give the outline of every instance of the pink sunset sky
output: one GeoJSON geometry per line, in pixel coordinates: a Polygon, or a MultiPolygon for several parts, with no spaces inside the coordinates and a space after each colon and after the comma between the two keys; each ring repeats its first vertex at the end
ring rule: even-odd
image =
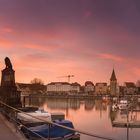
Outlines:
{"type": "Polygon", "coordinates": [[[12,60],[13,67],[16,72],[16,82],[23,82],[28,83],[35,77],[42,79],[45,84],[56,81],[67,81],[67,78],[58,78],[59,76],[74,75],[76,76],[71,79],[71,82],[78,82],[81,84],[88,80],[95,82],[109,82],[113,67],[114,67],[118,81],[121,85],[125,81],[131,81],[136,82],[140,77],[140,54],[140,1],[136,0],[129,1],[127,0],[72,0],[0,0],[0,68],[1,70],[5,68],[4,59],[7,56],[12,60]]]}

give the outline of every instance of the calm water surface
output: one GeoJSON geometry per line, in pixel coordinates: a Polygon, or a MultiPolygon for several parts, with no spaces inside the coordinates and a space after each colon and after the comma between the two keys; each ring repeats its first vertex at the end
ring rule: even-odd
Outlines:
{"type": "MultiPolygon", "coordinates": [[[[84,131],[103,136],[108,137],[110,137],[116,140],[140,140],[140,129],[138,128],[128,128],[130,129],[124,128],[120,128],[112,127],[112,121],[115,120],[126,120],[127,118],[127,113],[125,112],[118,112],[120,111],[115,112],[111,111],[111,103],[109,100],[97,99],[99,100],[90,99],[86,99],[82,100],[78,99],[61,99],[55,98],[57,99],[43,98],[35,98],[31,100],[31,105],[41,107],[39,106],[44,107],[45,110],[51,112],[62,112],[65,114],[65,118],[72,121],[74,125],[75,128],[84,131]]],[[[138,112],[129,113],[129,120],[135,119],[140,120],[140,113],[138,112]]],[[[98,138],[88,137],[90,136],[81,135],[81,140],[99,140],[98,138]]]]}

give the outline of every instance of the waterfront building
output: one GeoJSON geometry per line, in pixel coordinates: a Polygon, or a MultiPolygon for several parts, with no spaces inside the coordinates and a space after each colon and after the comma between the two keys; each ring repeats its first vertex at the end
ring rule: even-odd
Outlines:
{"type": "Polygon", "coordinates": [[[81,87],[80,85],[80,94],[85,94],[84,88],[85,88],[83,84],[81,87]]]}
{"type": "Polygon", "coordinates": [[[50,93],[61,93],[59,94],[63,93],[70,94],[71,93],[75,93],[73,94],[81,92],[80,91],[80,84],[76,82],[71,84],[67,82],[51,82],[53,83],[49,83],[47,86],[47,92],[50,93]]]}
{"type": "Polygon", "coordinates": [[[135,84],[136,83],[130,82],[125,82],[124,85],[124,94],[132,95],[137,93],[137,89],[138,90],[135,84]]]}
{"type": "Polygon", "coordinates": [[[32,92],[30,88],[31,86],[31,84],[17,83],[16,84],[17,90],[21,92],[21,96],[29,96],[32,92]]]}
{"type": "Polygon", "coordinates": [[[71,89],[71,84],[67,82],[52,82],[48,84],[47,86],[47,90],[48,94],[49,92],[54,93],[69,93],[71,89]]]}
{"type": "Polygon", "coordinates": [[[80,89],[81,85],[79,83],[75,82],[76,83],[72,83],[71,86],[71,90],[69,90],[73,93],[79,93],[80,91],[80,89]]]}
{"type": "Polygon", "coordinates": [[[108,88],[107,83],[96,83],[95,88],[95,93],[97,94],[101,94],[99,95],[103,94],[107,94],[108,92],[108,88]]]}
{"type": "Polygon", "coordinates": [[[94,92],[95,88],[94,84],[92,84],[94,83],[90,81],[86,81],[85,84],[85,86],[84,91],[87,92],[94,92]]]}
{"type": "Polygon", "coordinates": [[[110,80],[110,94],[111,96],[115,96],[117,93],[117,80],[114,69],[113,68],[112,74],[110,80]]]}
{"type": "Polygon", "coordinates": [[[45,94],[46,90],[46,86],[44,85],[38,84],[24,83],[16,83],[16,85],[18,89],[21,93],[21,96],[27,96],[33,94],[39,94],[37,95],[45,94]]]}

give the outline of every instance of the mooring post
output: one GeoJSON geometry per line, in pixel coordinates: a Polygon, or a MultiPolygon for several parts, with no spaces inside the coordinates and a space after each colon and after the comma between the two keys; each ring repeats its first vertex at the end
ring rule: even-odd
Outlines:
{"type": "Polygon", "coordinates": [[[51,125],[52,124],[48,123],[48,140],[50,140],[50,131],[51,125]]]}
{"type": "Polygon", "coordinates": [[[25,107],[25,96],[23,96],[23,107],[25,107]]]}
{"type": "Polygon", "coordinates": [[[29,96],[29,107],[31,104],[31,96],[29,94],[28,98],[29,96]]]}

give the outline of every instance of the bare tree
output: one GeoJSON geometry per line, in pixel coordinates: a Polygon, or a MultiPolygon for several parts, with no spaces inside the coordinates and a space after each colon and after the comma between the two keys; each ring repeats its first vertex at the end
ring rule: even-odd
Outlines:
{"type": "Polygon", "coordinates": [[[44,85],[44,83],[41,79],[37,78],[33,78],[35,79],[31,80],[31,84],[40,85],[44,85]]]}
{"type": "Polygon", "coordinates": [[[31,89],[33,92],[34,93],[38,94],[44,92],[46,88],[46,86],[45,86],[43,81],[42,80],[38,78],[33,78],[35,79],[31,80],[31,89]]]}

